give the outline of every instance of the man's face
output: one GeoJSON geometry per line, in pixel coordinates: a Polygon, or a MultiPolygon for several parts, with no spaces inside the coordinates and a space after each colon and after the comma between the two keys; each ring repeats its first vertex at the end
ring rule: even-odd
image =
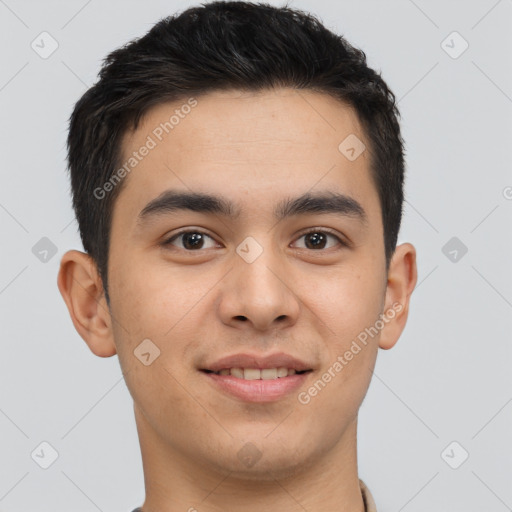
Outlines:
{"type": "Polygon", "coordinates": [[[150,110],[136,130],[124,137],[122,162],[143,146],[153,146],[131,171],[114,206],[109,259],[109,288],[115,343],[128,388],[133,396],[140,437],[156,440],[171,456],[246,475],[283,474],[312,463],[339,447],[344,436],[354,432],[358,410],[367,390],[376,356],[380,333],[368,339],[348,361],[344,356],[358,336],[385,312],[386,278],[383,232],[378,194],[370,175],[368,150],[352,160],[337,147],[351,134],[369,146],[354,111],[328,96],[310,91],[281,90],[261,93],[218,92],[197,98],[197,105],[166,133],[161,127],[184,103],[162,104],[150,110]],[[233,214],[156,206],[142,210],[151,202],[167,191],[209,195],[231,204],[233,214]],[[305,208],[277,217],[284,204],[307,194],[313,197],[337,193],[352,199],[353,203],[338,202],[339,209],[305,208]],[[278,378],[272,368],[295,368],[308,372],[278,378]],[[224,367],[267,368],[262,381],[256,372],[234,372],[224,367]],[[151,364],[146,365],[134,354],[143,340],[146,363],[161,351],[151,364]],[[327,372],[332,377],[315,391],[308,391],[327,372]],[[220,359],[240,355],[247,359],[225,361],[220,359]],[[355,200],[364,212],[354,210],[355,200]],[[262,360],[277,354],[282,358],[262,360]],[[210,373],[225,368],[223,374],[210,373]]]}

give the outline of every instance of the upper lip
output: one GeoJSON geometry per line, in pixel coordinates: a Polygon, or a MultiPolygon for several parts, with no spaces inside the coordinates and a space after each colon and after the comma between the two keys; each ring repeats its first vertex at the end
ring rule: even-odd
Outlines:
{"type": "Polygon", "coordinates": [[[278,353],[263,355],[244,353],[239,353],[223,357],[200,369],[216,372],[228,368],[256,368],[263,369],[284,367],[298,371],[312,370],[312,366],[286,353],[278,353]]]}

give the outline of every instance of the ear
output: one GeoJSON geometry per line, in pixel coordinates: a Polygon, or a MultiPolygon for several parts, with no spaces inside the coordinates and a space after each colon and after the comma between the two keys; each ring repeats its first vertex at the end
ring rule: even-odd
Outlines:
{"type": "Polygon", "coordinates": [[[405,243],[400,245],[396,248],[391,260],[388,272],[384,312],[385,326],[382,330],[379,343],[380,348],[387,350],[393,347],[398,340],[405,326],[407,320],[409,307],[410,297],[416,285],[417,279],[416,252],[414,246],[409,243],[405,243]]]}
{"type": "Polygon", "coordinates": [[[103,286],[95,262],[88,254],[74,250],[65,253],[61,260],[57,283],[60,292],[66,304],[75,328],[94,354],[100,357],[109,357],[117,353],[114,341],[111,315],[105,297],[103,286]]]}

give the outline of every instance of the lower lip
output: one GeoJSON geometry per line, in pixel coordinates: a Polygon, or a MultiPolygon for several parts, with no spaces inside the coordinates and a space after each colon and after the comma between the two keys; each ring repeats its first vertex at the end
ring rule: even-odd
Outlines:
{"type": "Polygon", "coordinates": [[[230,395],[247,402],[270,402],[280,400],[299,388],[311,372],[306,372],[302,374],[296,374],[281,378],[265,380],[260,379],[254,380],[247,380],[238,378],[230,375],[226,376],[213,373],[202,372],[212,383],[222,391],[230,395]]]}

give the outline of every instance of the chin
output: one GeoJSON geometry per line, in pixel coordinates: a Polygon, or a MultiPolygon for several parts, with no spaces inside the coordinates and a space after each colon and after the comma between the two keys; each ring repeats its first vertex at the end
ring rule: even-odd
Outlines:
{"type": "Polygon", "coordinates": [[[234,480],[254,482],[273,482],[276,480],[281,480],[294,477],[305,469],[304,461],[297,460],[296,456],[287,460],[273,458],[262,458],[251,467],[246,467],[240,463],[233,464],[232,461],[226,466],[222,468],[224,472],[230,471],[230,480],[234,480]]]}
{"type": "Polygon", "coordinates": [[[254,436],[244,444],[237,442],[230,446],[221,448],[223,455],[215,457],[211,452],[207,455],[220,473],[230,472],[230,479],[252,481],[270,482],[293,477],[306,470],[314,464],[316,452],[308,453],[304,450],[304,444],[297,440],[294,444],[289,438],[286,444],[278,437],[272,441],[271,436],[265,440],[268,431],[259,438],[254,436]]]}

